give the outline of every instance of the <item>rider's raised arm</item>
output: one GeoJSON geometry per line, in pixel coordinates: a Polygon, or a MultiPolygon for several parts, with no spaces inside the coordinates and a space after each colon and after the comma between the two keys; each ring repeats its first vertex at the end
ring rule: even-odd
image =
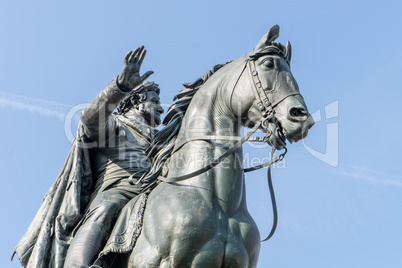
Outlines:
{"type": "Polygon", "coordinates": [[[119,76],[115,79],[104,89],[86,106],[81,115],[81,120],[83,124],[85,133],[89,137],[94,138],[98,136],[102,133],[107,133],[107,131],[112,125],[114,121],[110,119],[110,116],[124,98],[126,96],[133,90],[134,90],[144,82],[153,72],[149,71],[142,76],[139,75],[141,65],[146,55],[146,51],[143,46],[133,51],[128,52],[124,60],[124,66],[119,76]]]}
{"type": "Polygon", "coordinates": [[[97,137],[102,132],[106,133],[108,128],[114,123],[111,121],[110,116],[124,97],[130,92],[128,91],[124,91],[118,87],[116,83],[116,79],[113,79],[84,109],[81,114],[81,119],[84,129],[86,136],[93,138],[97,137]]]}

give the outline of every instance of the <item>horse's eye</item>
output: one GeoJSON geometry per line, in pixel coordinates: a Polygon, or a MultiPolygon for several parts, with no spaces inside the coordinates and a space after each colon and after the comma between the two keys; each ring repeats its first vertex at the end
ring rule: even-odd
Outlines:
{"type": "Polygon", "coordinates": [[[269,68],[273,68],[274,66],[274,62],[272,58],[267,58],[263,60],[262,63],[263,64],[267,67],[269,68]]]}

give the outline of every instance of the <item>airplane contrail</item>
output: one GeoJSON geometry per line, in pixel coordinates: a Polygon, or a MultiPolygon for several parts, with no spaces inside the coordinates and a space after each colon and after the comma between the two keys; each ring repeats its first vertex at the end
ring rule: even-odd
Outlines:
{"type": "Polygon", "coordinates": [[[37,113],[45,116],[56,117],[61,121],[64,121],[67,113],[72,106],[70,105],[59,103],[51,101],[33,98],[25,96],[13,94],[5,92],[0,91],[0,108],[11,108],[19,110],[27,111],[31,113],[37,113]]]}
{"type": "Polygon", "coordinates": [[[369,181],[374,183],[378,183],[386,185],[402,186],[402,176],[401,176],[379,172],[375,170],[369,168],[356,166],[350,166],[346,169],[340,170],[339,173],[344,176],[356,179],[359,179],[369,181]]]}

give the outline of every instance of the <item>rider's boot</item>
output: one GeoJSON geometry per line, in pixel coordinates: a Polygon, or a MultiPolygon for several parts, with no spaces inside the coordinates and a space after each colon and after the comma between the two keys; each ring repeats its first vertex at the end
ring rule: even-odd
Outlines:
{"type": "Polygon", "coordinates": [[[64,264],[64,268],[76,268],[89,267],[96,259],[98,255],[103,248],[106,241],[107,233],[104,229],[103,224],[94,222],[90,223],[87,223],[80,228],[76,234],[67,252],[67,255],[64,264]]]}

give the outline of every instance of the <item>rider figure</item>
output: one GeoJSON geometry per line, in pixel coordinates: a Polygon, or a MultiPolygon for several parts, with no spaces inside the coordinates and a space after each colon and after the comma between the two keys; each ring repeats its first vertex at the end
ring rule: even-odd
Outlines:
{"type": "Polygon", "coordinates": [[[138,178],[149,169],[150,163],[145,160],[145,150],[148,146],[155,132],[154,128],[160,124],[160,115],[164,112],[159,102],[159,86],[154,83],[143,83],[153,72],[148,72],[142,76],[139,75],[140,68],[146,52],[143,47],[127,54],[124,61],[124,66],[118,78],[114,80],[92,100],[82,112],[81,118],[86,140],[96,144],[96,148],[89,149],[94,189],[84,217],[76,231],[66,257],[64,267],[79,267],[91,265],[101,250],[106,241],[121,208],[140,192],[141,185],[134,185],[130,182],[129,177],[138,178]],[[111,115],[116,106],[118,110],[117,114],[111,115]]]}
{"type": "Polygon", "coordinates": [[[153,137],[155,130],[154,128],[160,124],[160,116],[164,111],[160,105],[159,92],[159,86],[154,83],[142,83],[154,72],[150,71],[141,76],[139,74],[140,68],[146,52],[142,46],[133,52],[129,52],[125,57],[123,69],[118,77],[114,80],[92,100],[82,112],[81,119],[86,141],[94,143],[97,147],[89,149],[94,188],[84,217],[76,229],[75,234],[66,256],[64,267],[85,267],[92,264],[103,247],[110,233],[122,207],[130,200],[141,192],[141,184],[134,185],[131,180],[136,179],[149,170],[150,164],[146,159],[145,151],[148,147],[153,137]],[[118,114],[111,114],[117,106],[118,114]]]}
{"type": "Polygon", "coordinates": [[[144,47],[140,47],[125,56],[123,68],[119,76],[115,79],[90,102],[83,111],[76,135],[66,160],[53,184],[45,195],[44,200],[35,217],[14,250],[13,255],[17,254],[23,267],[64,267],[87,267],[93,263],[106,242],[120,211],[127,202],[140,193],[142,185],[136,181],[150,168],[150,162],[146,158],[145,150],[149,147],[157,127],[161,121],[160,116],[164,111],[161,106],[159,97],[160,89],[156,83],[143,82],[154,72],[150,71],[140,77],[140,69],[146,54],[144,47]],[[118,113],[112,114],[117,107],[118,113]]]}

